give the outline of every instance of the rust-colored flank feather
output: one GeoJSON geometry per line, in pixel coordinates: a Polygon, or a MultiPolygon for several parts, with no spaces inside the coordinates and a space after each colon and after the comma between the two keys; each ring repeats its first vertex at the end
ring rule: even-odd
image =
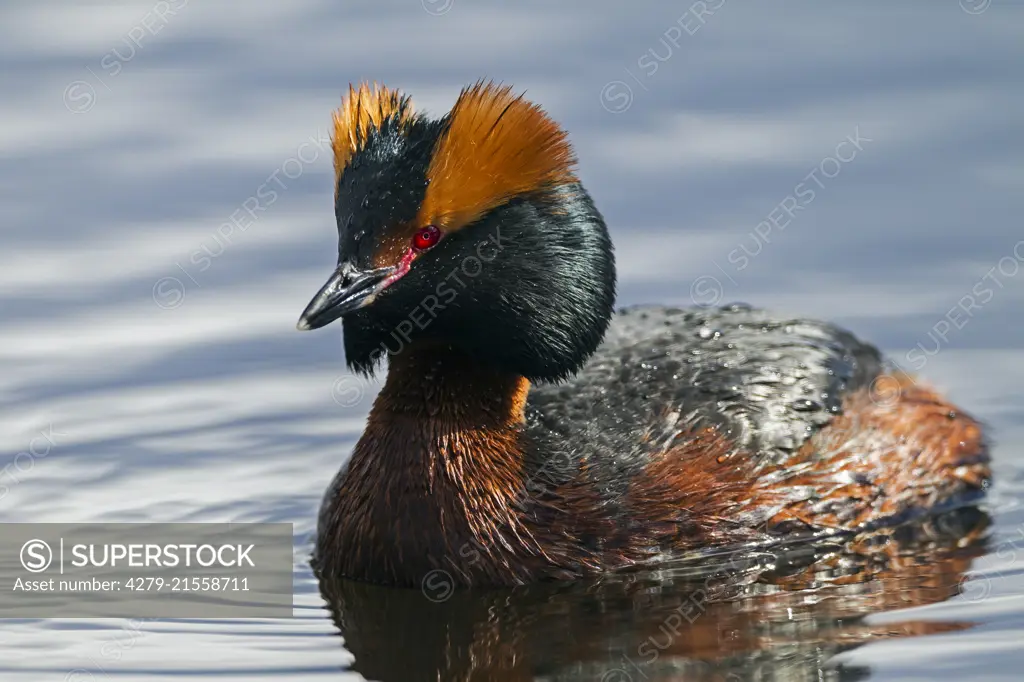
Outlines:
{"type": "Polygon", "coordinates": [[[647,527],[667,533],[659,542],[689,549],[717,542],[744,540],[744,530],[727,521],[753,509],[765,519],[764,529],[790,526],[837,529],[866,528],[940,507],[953,491],[981,489],[990,475],[987,450],[979,423],[934,392],[903,375],[883,375],[874,383],[895,389],[883,402],[867,388],[853,393],[844,402],[843,412],[779,465],[758,471],[751,457],[735,459],[736,447],[713,428],[685,436],[681,446],[670,449],[655,459],[634,485],[630,498],[634,512],[646,521],[647,527]],[[689,526],[683,521],[689,513],[694,520],[689,526]]]}
{"type": "Polygon", "coordinates": [[[335,185],[353,155],[362,149],[366,142],[368,134],[373,128],[379,128],[388,118],[397,117],[399,124],[404,124],[411,119],[413,111],[410,98],[399,91],[375,84],[361,83],[357,89],[350,85],[348,93],[338,110],[334,113],[332,143],[334,159],[335,185]]]}
{"type": "Polygon", "coordinates": [[[511,87],[481,82],[463,90],[451,112],[448,128],[438,142],[428,170],[429,185],[416,221],[421,225],[433,224],[447,231],[456,230],[471,223],[489,210],[519,195],[576,181],[573,169],[576,160],[565,131],[538,106],[512,94],[511,87]]]}

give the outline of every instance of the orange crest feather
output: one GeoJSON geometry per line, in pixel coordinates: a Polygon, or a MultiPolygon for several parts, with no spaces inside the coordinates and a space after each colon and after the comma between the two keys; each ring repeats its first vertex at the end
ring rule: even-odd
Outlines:
{"type": "Polygon", "coordinates": [[[363,148],[370,130],[381,126],[386,119],[396,117],[400,126],[412,119],[413,111],[410,99],[397,90],[392,90],[374,83],[372,88],[366,83],[361,83],[357,91],[350,83],[348,95],[343,98],[341,106],[334,114],[333,119],[334,127],[331,141],[334,157],[335,179],[336,183],[352,156],[363,148]]]}
{"type": "Polygon", "coordinates": [[[438,142],[428,170],[429,183],[417,219],[419,225],[435,224],[445,230],[458,229],[476,220],[489,210],[520,194],[577,181],[572,170],[576,160],[565,132],[538,106],[511,94],[511,87],[479,82],[462,91],[451,112],[449,126],[438,142]]]}

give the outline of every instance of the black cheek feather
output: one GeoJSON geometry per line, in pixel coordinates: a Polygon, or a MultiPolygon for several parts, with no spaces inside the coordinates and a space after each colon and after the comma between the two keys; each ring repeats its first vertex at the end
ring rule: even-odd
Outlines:
{"type": "Polygon", "coordinates": [[[382,354],[395,354],[415,340],[429,340],[451,344],[479,361],[534,381],[561,381],[575,374],[600,344],[613,311],[615,292],[615,271],[611,243],[603,220],[581,185],[575,184],[512,200],[470,226],[446,236],[438,246],[417,260],[409,274],[383,293],[371,307],[345,318],[345,347],[349,365],[358,372],[371,372],[382,354]],[[413,315],[423,318],[425,306],[432,308],[423,329],[406,321],[413,315]]]}
{"type": "Polygon", "coordinates": [[[488,361],[533,381],[556,381],[568,378],[580,368],[600,344],[613,311],[615,292],[615,270],[611,244],[604,222],[585,191],[578,185],[569,185],[535,200],[518,200],[487,217],[472,230],[477,243],[485,240],[502,245],[492,262],[484,265],[495,273],[485,272],[471,285],[480,289],[478,297],[485,308],[478,311],[481,316],[461,330],[465,334],[463,348],[482,361],[488,361]],[[488,320],[488,324],[479,324],[479,318],[488,320]]]}

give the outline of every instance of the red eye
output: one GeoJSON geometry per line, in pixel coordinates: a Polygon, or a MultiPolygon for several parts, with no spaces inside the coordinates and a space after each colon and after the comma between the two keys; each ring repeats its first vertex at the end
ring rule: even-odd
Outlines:
{"type": "Polygon", "coordinates": [[[416,250],[423,251],[430,249],[437,244],[441,237],[441,233],[440,229],[433,225],[429,225],[416,232],[412,240],[412,245],[416,250]]]}

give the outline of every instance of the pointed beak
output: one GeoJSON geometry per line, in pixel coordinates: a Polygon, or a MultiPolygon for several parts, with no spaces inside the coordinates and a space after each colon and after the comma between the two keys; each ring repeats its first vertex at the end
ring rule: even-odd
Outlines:
{"type": "Polygon", "coordinates": [[[360,270],[348,263],[343,263],[332,275],[310,302],[300,317],[296,328],[300,330],[308,330],[320,328],[348,313],[370,304],[381,290],[389,284],[388,278],[399,269],[394,266],[384,267],[371,270],[360,270]]]}

